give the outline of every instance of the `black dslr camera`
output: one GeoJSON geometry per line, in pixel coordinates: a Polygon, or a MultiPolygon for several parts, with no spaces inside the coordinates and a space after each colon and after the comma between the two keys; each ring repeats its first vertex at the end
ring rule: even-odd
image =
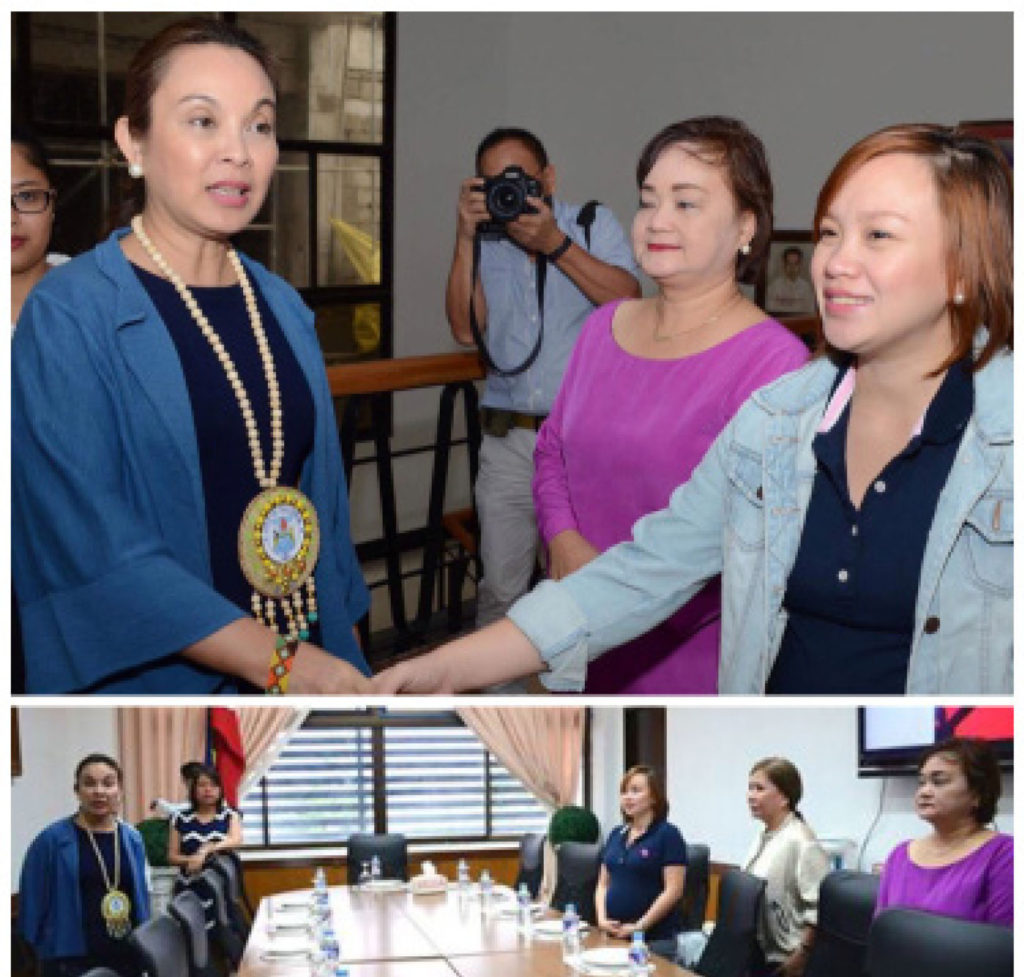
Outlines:
{"type": "Polygon", "coordinates": [[[523,213],[537,213],[536,209],[527,202],[527,196],[543,197],[543,187],[539,181],[527,175],[520,166],[509,166],[502,173],[484,180],[483,185],[478,191],[485,195],[485,202],[492,220],[481,222],[477,225],[477,235],[487,237],[501,237],[505,235],[505,224],[516,219],[523,213]]]}

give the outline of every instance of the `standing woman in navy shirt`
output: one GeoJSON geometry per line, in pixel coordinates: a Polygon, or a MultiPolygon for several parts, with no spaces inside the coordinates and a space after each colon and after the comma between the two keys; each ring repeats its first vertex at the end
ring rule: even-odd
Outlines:
{"type": "Polygon", "coordinates": [[[817,199],[812,272],[824,324],[821,356],[751,395],[664,509],[638,520],[631,541],[618,544],[560,581],[545,581],[511,608],[506,620],[386,671],[375,682],[376,692],[460,692],[539,672],[550,690],[581,690],[590,660],[665,621],[715,574],[722,573],[722,635],[718,691],[730,694],[1013,694],[1013,278],[1012,175],[997,146],[959,128],[907,123],[860,139],[838,162],[817,199]]]}
{"type": "Polygon", "coordinates": [[[225,802],[222,781],[216,769],[203,764],[189,781],[189,807],[175,815],[172,821],[168,844],[168,862],[180,866],[183,875],[193,875],[201,871],[206,860],[217,852],[235,849],[242,844],[242,831],[240,814],[225,802]]]}
{"type": "Polygon", "coordinates": [[[667,821],[668,803],[660,779],[652,767],[640,764],[627,771],[620,782],[620,801],[624,824],[612,830],[605,845],[595,899],[598,927],[616,938],[631,939],[634,931],[642,931],[652,950],[674,958],[679,922],[677,907],[682,896],[687,855],[685,842],[677,827],[667,821]]]}

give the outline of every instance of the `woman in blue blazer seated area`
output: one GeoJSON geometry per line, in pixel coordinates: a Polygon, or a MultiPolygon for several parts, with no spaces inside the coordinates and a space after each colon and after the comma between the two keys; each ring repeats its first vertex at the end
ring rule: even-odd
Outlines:
{"type": "Polygon", "coordinates": [[[26,301],[12,346],[12,573],[22,614],[28,693],[214,693],[265,689],[271,693],[362,692],[369,672],[353,628],[369,604],[350,536],[347,495],[330,391],[310,311],[290,285],[235,251],[230,242],[260,211],[277,161],[275,60],[260,41],[226,22],[198,18],[171,24],[139,49],[126,75],[125,113],[116,123],[115,138],[146,198],[139,214],[99,246],[47,275],[26,301]]]}
{"type": "Polygon", "coordinates": [[[116,761],[102,754],[90,754],[80,761],[75,771],[74,788],[79,804],[78,812],[51,824],[34,839],[23,861],[19,891],[18,929],[42,962],[42,977],[77,977],[95,967],[105,966],[124,974],[136,973],[137,963],[126,937],[150,916],[144,844],[138,831],[118,818],[122,793],[122,773],[116,761]]]}
{"type": "Polygon", "coordinates": [[[553,690],[582,689],[589,661],[665,620],[715,574],[722,573],[722,634],[718,689],[723,693],[836,694],[1012,694],[1013,594],[1013,360],[1012,187],[1008,165],[995,145],[956,128],[900,124],[865,137],[842,157],[819,194],[813,225],[816,246],[811,267],[824,329],[824,347],[811,363],[755,392],[721,433],[687,483],[676,489],[667,507],[638,521],[631,541],[616,545],[564,580],[545,582],[514,605],[504,621],[377,676],[380,692],[462,691],[537,672],[553,690]]]}
{"type": "Polygon", "coordinates": [[[595,895],[595,908],[599,928],[615,937],[630,940],[634,931],[642,931],[652,950],[670,959],[676,958],[676,936],[680,926],[677,905],[682,896],[687,855],[685,842],[676,826],[667,821],[668,805],[660,779],[652,766],[638,765],[627,771],[620,782],[620,803],[624,823],[610,833],[601,856],[601,867],[595,895]]]}

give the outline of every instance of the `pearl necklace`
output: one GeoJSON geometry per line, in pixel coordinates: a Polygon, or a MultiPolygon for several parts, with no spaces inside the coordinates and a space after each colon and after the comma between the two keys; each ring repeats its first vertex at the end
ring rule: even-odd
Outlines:
{"type": "Polygon", "coordinates": [[[259,350],[267,384],[270,404],[272,453],[270,469],[266,472],[257,423],[247,392],[230,355],[184,281],[170,266],[145,232],[141,216],[137,215],[132,220],[131,227],[140,244],[164,276],[171,282],[222,365],[229,383],[235,395],[245,423],[256,480],[262,488],[267,489],[277,485],[284,456],[284,439],[280,394],[272,352],[267,341],[255,296],[243,266],[234,248],[228,247],[227,256],[243,293],[251,327],[259,350]]]}
{"type": "Polygon", "coordinates": [[[226,254],[241,288],[267,384],[271,418],[271,462],[266,469],[257,423],[245,386],[226,348],[183,279],[174,271],[146,233],[140,214],[132,219],[131,228],[142,248],[174,287],[223,368],[235,396],[244,421],[256,480],[262,490],[245,509],[238,535],[238,547],[241,569],[253,588],[252,607],[254,617],[278,633],[277,648],[309,637],[309,625],[318,619],[313,572],[319,552],[319,526],[313,503],[298,489],[278,486],[284,454],[283,414],[273,355],[263,328],[256,297],[237,252],[229,246],[226,254]],[[283,615],[285,628],[282,636],[278,626],[278,611],[283,615]],[[305,607],[302,595],[303,586],[306,591],[305,607]]]}

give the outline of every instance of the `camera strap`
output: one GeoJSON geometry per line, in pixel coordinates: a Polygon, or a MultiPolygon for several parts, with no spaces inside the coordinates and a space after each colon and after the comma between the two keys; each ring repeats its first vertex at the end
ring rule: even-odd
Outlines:
{"type": "MultiPolygon", "coordinates": [[[[469,302],[469,315],[471,331],[481,356],[489,370],[499,376],[507,378],[519,375],[527,370],[534,362],[539,354],[543,339],[544,317],[544,291],[547,272],[547,258],[542,253],[536,256],[536,276],[539,312],[539,328],[536,343],[524,361],[517,367],[510,369],[504,369],[498,366],[491,357],[477,319],[473,300],[478,279],[481,249],[481,238],[479,234],[474,236],[472,269],[469,302]]],[[[599,204],[598,200],[589,200],[580,210],[575,221],[584,231],[587,252],[591,250],[591,227],[594,221],[599,204]]]]}
{"type": "Polygon", "coordinates": [[[539,354],[542,345],[544,325],[544,293],[548,262],[544,254],[536,254],[536,277],[539,313],[539,328],[535,345],[522,363],[512,369],[504,369],[496,364],[489,352],[475,313],[474,300],[476,285],[478,280],[481,249],[481,235],[474,235],[473,256],[469,304],[469,318],[472,335],[480,353],[488,369],[499,376],[509,378],[522,374],[533,364],[539,354]]]}

